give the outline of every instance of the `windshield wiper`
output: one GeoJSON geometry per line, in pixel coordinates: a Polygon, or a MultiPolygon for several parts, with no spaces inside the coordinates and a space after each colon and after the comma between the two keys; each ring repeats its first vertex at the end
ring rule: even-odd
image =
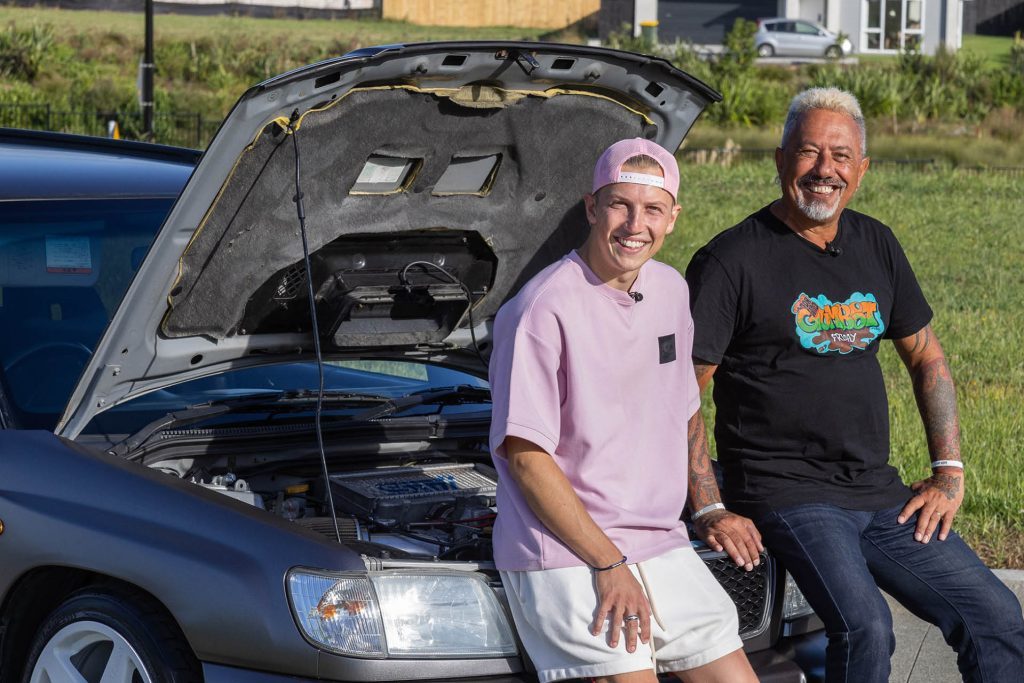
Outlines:
{"type": "Polygon", "coordinates": [[[434,389],[430,389],[412,393],[400,398],[386,401],[384,405],[372,408],[352,416],[348,419],[355,421],[368,421],[401,412],[413,407],[425,404],[436,404],[445,405],[467,403],[491,403],[491,396],[489,388],[467,385],[456,385],[434,389]]]}
{"type": "MultiPolygon", "coordinates": [[[[229,413],[256,410],[276,414],[308,408],[307,404],[317,399],[317,391],[304,389],[292,391],[272,391],[236,398],[225,399],[192,405],[182,410],[171,412],[149,423],[108,450],[111,455],[123,456],[139,448],[155,435],[170,428],[181,427],[200,422],[229,413]]],[[[339,405],[346,406],[387,403],[390,399],[385,396],[345,392],[324,392],[324,404],[332,406],[339,405]]]]}

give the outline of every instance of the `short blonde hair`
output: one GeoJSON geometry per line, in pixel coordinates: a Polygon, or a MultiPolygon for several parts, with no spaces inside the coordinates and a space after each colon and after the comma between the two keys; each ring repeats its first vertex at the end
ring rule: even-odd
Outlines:
{"type": "Polygon", "coordinates": [[[860,132],[862,157],[867,155],[866,127],[864,118],[858,100],[853,94],[835,87],[820,87],[805,90],[795,96],[790,104],[783,130],[780,147],[785,147],[801,115],[809,110],[820,109],[845,114],[852,118],[857,125],[860,132]]]}

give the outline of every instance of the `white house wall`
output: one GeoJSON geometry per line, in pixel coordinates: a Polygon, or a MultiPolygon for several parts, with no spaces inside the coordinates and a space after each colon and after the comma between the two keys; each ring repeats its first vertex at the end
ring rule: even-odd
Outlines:
{"type": "Polygon", "coordinates": [[[830,0],[830,14],[835,25],[828,25],[829,29],[846,34],[853,44],[855,53],[863,52],[862,17],[862,0],[830,0]]]}

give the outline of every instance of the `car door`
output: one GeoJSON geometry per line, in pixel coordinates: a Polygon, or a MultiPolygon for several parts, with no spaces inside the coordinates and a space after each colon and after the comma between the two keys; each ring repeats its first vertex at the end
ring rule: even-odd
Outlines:
{"type": "Polygon", "coordinates": [[[797,43],[798,36],[795,32],[795,22],[791,21],[784,21],[775,23],[775,37],[778,45],[777,54],[790,56],[788,55],[800,54],[800,47],[797,43]]]}
{"type": "Polygon", "coordinates": [[[822,56],[827,48],[831,43],[831,39],[827,36],[823,35],[820,29],[814,25],[803,21],[793,22],[794,53],[803,56],[822,56]]]}

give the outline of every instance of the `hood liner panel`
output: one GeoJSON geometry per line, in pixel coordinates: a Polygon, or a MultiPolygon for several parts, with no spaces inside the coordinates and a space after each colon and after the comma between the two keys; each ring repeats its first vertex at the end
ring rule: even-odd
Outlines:
{"type": "MultiPolygon", "coordinates": [[[[353,90],[335,104],[306,112],[296,134],[301,156],[301,178],[311,253],[344,235],[405,233],[432,228],[480,233],[498,258],[498,269],[492,291],[473,308],[477,319],[489,317],[534,274],[583,242],[588,231],[581,196],[590,189],[593,164],[611,139],[654,136],[655,129],[642,115],[608,98],[586,93],[567,93],[549,97],[526,97],[500,107],[468,108],[436,94],[400,89],[353,90]],[[502,162],[487,196],[433,196],[430,190],[454,156],[482,156],[502,154],[502,162]],[[375,154],[424,160],[407,191],[383,195],[352,195],[348,193],[368,158],[375,154]]],[[[274,274],[302,259],[302,247],[294,201],[294,151],[288,133],[274,121],[245,150],[179,264],[180,273],[161,332],[169,337],[204,336],[220,339],[237,333],[250,297],[274,274]]]]}

